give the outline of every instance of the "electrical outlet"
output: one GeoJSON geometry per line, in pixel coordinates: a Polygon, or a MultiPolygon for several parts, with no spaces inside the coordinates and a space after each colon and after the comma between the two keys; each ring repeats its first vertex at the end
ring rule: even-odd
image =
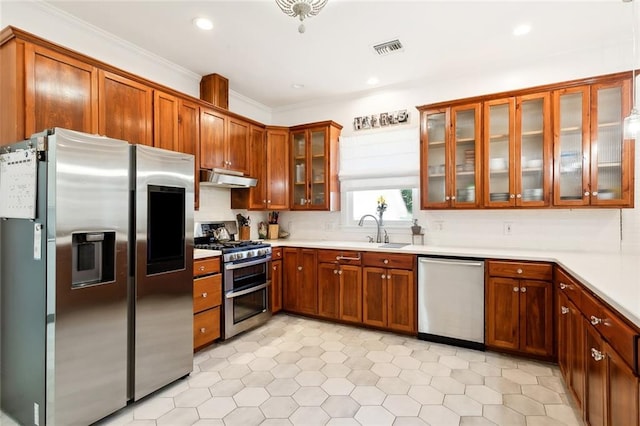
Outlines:
{"type": "Polygon", "coordinates": [[[513,224],[510,222],[504,222],[503,227],[503,231],[504,235],[512,235],[513,229],[513,224]]]}
{"type": "Polygon", "coordinates": [[[444,221],[440,220],[434,222],[434,227],[436,232],[443,232],[445,228],[445,224],[444,221]]]}

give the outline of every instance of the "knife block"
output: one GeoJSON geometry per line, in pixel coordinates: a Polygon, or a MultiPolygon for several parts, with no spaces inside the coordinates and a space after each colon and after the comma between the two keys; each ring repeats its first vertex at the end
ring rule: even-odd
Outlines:
{"type": "Polygon", "coordinates": [[[240,227],[239,228],[239,240],[243,241],[248,240],[250,240],[250,226],[242,226],[240,227]]]}
{"type": "Polygon", "coordinates": [[[279,225],[277,224],[269,224],[268,229],[268,239],[278,239],[279,231],[279,225]]]}

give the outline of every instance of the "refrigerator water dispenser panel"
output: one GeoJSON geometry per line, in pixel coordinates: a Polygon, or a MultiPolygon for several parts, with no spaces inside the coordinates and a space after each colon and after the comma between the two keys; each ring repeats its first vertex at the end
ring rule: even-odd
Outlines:
{"type": "Polygon", "coordinates": [[[115,255],[115,232],[97,232],[74,233],[72,235],[72,289],[80,288],[114,281],[115,267],[114,261],[115,255]]]}

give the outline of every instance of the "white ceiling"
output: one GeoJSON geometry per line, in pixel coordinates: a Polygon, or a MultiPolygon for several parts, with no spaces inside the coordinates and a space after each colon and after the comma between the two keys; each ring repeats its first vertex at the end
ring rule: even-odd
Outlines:
{"type": "Polygon", "coordinates": [[[306,34],[297,33],[298,21],[282,13],[274,0],[196,1],[116,1],[67,1],[49,0],[55,7],[200,75],[217,73],[229,78],[231,90],[273,108],[277,108],[318,99],[345,96],[373,89],[366,81],[375,75],[379,80],[377,87],[469,75],[486,67],[516,62],[523,64],[600,45],[631,44],[632,4],[617,0],[583,1],[524,1],[514,0],[492,1],[389,1],[331,0],[320,14],[306,21],[306,34]],[[404,46],[404,52],[380,57],[373,52],[372,45],[398,37],[404,46]],[[213,30],[204,32],[193,27],[192,20],[196,17],[209,17],[214,23],[213,30]],[[522,37],[512,36],[513,27],[523,23],[531,23],[532,33],[522,37]],[[292,84],[304,84],[304,89],[293,89],[292,84]]]}

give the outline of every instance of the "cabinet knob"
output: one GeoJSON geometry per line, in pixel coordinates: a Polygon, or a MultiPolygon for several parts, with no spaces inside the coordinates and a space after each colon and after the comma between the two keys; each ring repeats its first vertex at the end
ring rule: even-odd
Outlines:
{"type": "Polygon", "coordinates": [[[205,292],[203,294],[202,292],[202,297],[205,298],[209,295],[207,294],[209,293],[205,292]]]}
{"type": "Polygon", "coordinates": [[[387,278],[386,277],[385,274],[382,274],[381,277],[383,279],[387,278]]]}
{"type": "Polygon", "coordinates": [[[204,266],[200,266],[199,269],[200,271],[204,271],[205,269],[205,267],[204,266]]]}
{"type": "Polygon", "coordinates": [[[591,317],[590,315],[590,320],[591,324],[595,326],[603,322],[603,319],[596,317],[592,315],[591,317]]]}
{"type": "Polygon", "coordinates": [[[604,355],[603,352],[598,350],[594,348],[591,348],[591,357],[597,362],[598,362],[604,359],[604,355]]]}
{"type": "Polygon", "coordinates": [[[388,259],[384,259],[383,262],[384,264],[388,264],[389,262],[389,260],[388,259]]]}
{"type": "Polygon", "coordinates": [[[588,197],[590,195],[589,191],[585,191],[584,194],[585,197],[588,197]]]}
{"type": "Polygon", "coordinates": [[[517,195],[516,193],[516,198],[520,199],[521,197],[522,199],[522,196],[519,192],[517,195]]]}
{"type": "Polygon", "coordinates": [[[597,193],[599,192],[596,191],[592,192],[593,197],[594,196],[597,196],[599,194],[597,193]]]}
{"type": "Polygon", "coordinates": [[[271,200],[267,200],[267,203],[270,204],[271,204],[271,200]]]}
{"type": "Polygon", "coordinates": [[[200,328],[200,333],[204,334],[206,332],[206,328],[202,327],[204,328],[200,328]]]}
{"type": "Polygon", "coordinates": [[[445,201],[448,201],[452,198],[450,196],[445,196],[445,201]]]}
{"type": "Polygon", "coordinates": [[[514,292],[518,292],[520,291],[519,287],[515,286],[514,285],[513,290],[514,292]]]}
{"type": "Polygon", "coordinates": [[[521,287],[520,290],[520,292],[525,293],[526,291],[526,287],[521,287]]]}
{"type": "Polygon", "coordinates": [[[333,270],[333,271],[334,274],[338,274],[338,271],[337,270],[333,270]]]}
{"type": "Polygon", "coordinates": [[[564,315],[569,313],[570,309],[568,307],[562,306],[561,307],[561,313],[564,315]]]}
{"type": "Polygon", "coordinates": [[[302,270],[302,266],[298,266],[297,268],[300,272],[302,270]]]}
{"type": "Polygon", "coordinates": [[[342,273],[341,269],[339,272],[338,270],[338,275],[341,275],[342,273]]]}
{"type": "Polygon", "coordinates": [[[515,197],[515,195],[514,194],[510,194],[510,199],[514,199],[515,197]]]}
{"type": "Polygon", "coordinates": [[[561,290],[565,290],[568,286],[564,283],[560,283],[559,287],[560,287],[561,290]]]}
{"type": "Polygon", "coordinates": [[[263,204],[266,204],[267,203],[266,199],[263,199],[263,204]]]}
{"type": "Polygon", "coordinates": [[[272,266],[272,269],[275,270],[278,268],[276,266],[272,266]]]}
{"type": "Polygon", "coordinates": [[[519,274],[522,274],[523,272],[524,271],[520,268],[519,268],[515,271],[519,274]]]}
{"type": "Polygon", "coordinates": [[[456,197],[455,196],[451,196],[451,200],[454,201],[456,200],[456,197]]]}

